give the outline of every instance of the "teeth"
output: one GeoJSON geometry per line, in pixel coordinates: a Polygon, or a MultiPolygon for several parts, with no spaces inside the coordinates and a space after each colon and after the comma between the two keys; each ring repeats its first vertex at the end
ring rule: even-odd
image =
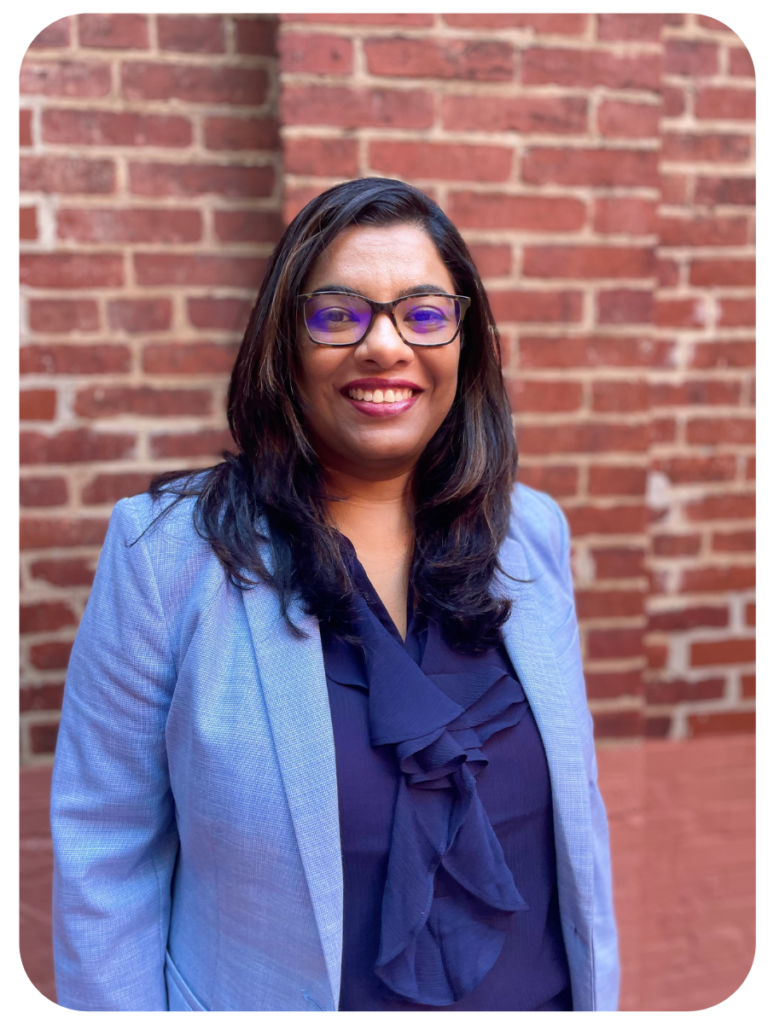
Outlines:
{"type": "Polygon", "coordinates": [[[349,390],[349,397],[356,401],[374,402],[374,404],[389,403],[395,403],[403,401],[411,397],[413,393],[411,389],[383,389],[367,390],[360,388],[354,388],[349,390]]]}

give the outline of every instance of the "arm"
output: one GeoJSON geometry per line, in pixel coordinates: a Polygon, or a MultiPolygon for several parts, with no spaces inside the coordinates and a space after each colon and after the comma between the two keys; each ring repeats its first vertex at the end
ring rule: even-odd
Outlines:
{"type": "Polygon", "coordinates": [[[90,598],[75,642],[68,671],[52,785],[51,814],[54,855],[53,930],[58,1003],[74,1009],[167,1010],[164,963],[170,912],[170,890],[178,842],[165,746],[165,725],[176,677],[165,618],[145,538],[128,547],[142,532],[128,501],[122,501],[113,512],[90,598]]]}

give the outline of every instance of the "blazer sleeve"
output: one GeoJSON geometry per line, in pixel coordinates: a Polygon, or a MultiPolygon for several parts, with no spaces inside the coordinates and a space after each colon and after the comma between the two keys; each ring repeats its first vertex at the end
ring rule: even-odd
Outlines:
{"type": "Polygon", "coordinates": [[[53,939],[58,1002],[67,1008],[97,1010],[168,1010],[164,966],[170,912],[171,881],[179,845],[164,739],[166,720],[177,676],[166,621],[146,542],[129,501],[121,501],[113,512],[92,590],[72,652],[67,676],[52,784],[51,817],[54,857],[53,906],[53,939]]]}
{"type": "MultiPolygon", "coordinates": [[[[593,835],[594,890],[593,915],[593,957],[595,976],[595,1011],[612,1011],[618,1008],[620,974],[617,933],[613,905],[611,863],[607,817],[597,780],[597,765],[594,744],[590,737],[588,776],[593,835]]],[[[567,519],[557,504],[552,501],[560,521],[561,536],[560,555],[560,570],[571,597],[575,601],[574,589],[570,563],[570,533],[567,519]]]]}

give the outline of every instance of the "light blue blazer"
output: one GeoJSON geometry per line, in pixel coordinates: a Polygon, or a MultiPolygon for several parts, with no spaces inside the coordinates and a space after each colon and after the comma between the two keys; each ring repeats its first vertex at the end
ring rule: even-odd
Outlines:
{"type": "MultiPolygon", "coordinates": [[[[71,657],[53,777],[54,943],[58,1000],[65,1007],[97,1010],[332,1010],[338,1007],[342,953],[343,887],[333,733],[317,621],[294,608],[294,620],[310,634],[306,641],[292,638],[280,616],[275,595],[264,583],[244,592],[229,585],[211,547],[194,532],[188,499],[132,545],[159,510],[146,495],[120,501],[114,509],[94,584],[71,657]]],[[[547,756],[553,796],[559,900],[575,1010],[612,1010],[617,1006],[618,964],[606,816],[597,785],[591,718],[587,707],[569,562],[569,536],[564,516],[550,497],[517,484],[509,530],[500,552],[503,569],[521,583],[499,579],[515,601],[504,639],[537,721],[547,756]]]]}

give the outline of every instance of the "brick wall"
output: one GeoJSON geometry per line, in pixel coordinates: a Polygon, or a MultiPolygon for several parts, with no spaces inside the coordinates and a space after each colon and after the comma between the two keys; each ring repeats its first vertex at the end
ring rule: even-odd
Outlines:
{"type": "Polygon", "coordinates": [[[169,467],[211,464],[228,442],[224,406],[229,370],[268,255],[281,230],[279,142],[276,119],[277,80],[273,16],[86,14],[63,19],[47,27],[30,46],[21,70],[21,251],[22,309],[21,388],[22,757],[29,761],[52,752],[66,665],[112,505],[120,497],[142,491],[153,474],[169,467]]]}
{"type": "Polygon", "coordinates": [[[754,290],[754,81],[748,51],[722,24],[694,15],[418,14],[248,16],[80,15],[50,25],[30,48],[22,72],[22,416],[23,754],[43,760],[53,748],[64,669],[110,509],[117,497],[140,490],[159,468],[209,464],[225,444],[223,393],[245,315],[280,223],[326,186],[356,175],[379,174],[409,179],[439,200],[467,238],[488,288],[503,336],[505,365],[521,452],[520,479],[553,493],[570,518],[587,681],[598,739],[677,736],[754,727],[754,290]]]}

